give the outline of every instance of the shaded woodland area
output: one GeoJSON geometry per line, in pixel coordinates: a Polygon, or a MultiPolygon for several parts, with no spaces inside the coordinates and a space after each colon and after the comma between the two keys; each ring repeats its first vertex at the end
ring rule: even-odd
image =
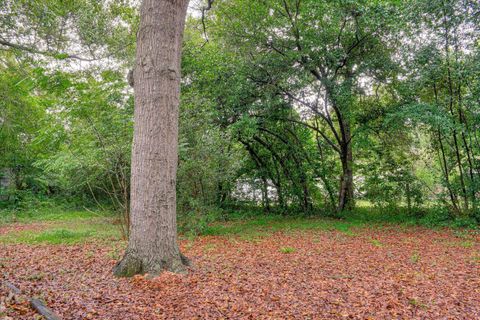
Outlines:
{"type": "Polygon", "coordinates": [[[12,296],[1,288],[0,317],[31,319],[33,311],[21,296],[39,297],[66,319],[118,319],[127,314],[132,319],[245,319],[440,318],[480,319],[479,264],[480,180],[480,3],[475,0],[256,0],[154,0],[64,1],[0,0],[0,272],[2,280],[16,283],[21,289],[12,296]],[[80,281],[86,284],[80,291],[85,304],[75,300],[73,286],[80,281]],[[133,304],[130,296],[142,297],[133,304]]]}
{"type": "MultiPolygon", "coordinates": [[[[419,214],[434,208],[444,212],[445,217],[476,217],[479,188],[479,102],[478,3],[474,1],[332,1],[262,1],[253,4],[243,1],[220,1],[201,18],[193,2],[187,22],[183,46],[178,183],[178,210],[197,219],[223,208],[246,205],[261,207],[265,211],[333,214],[356,208],[355,204],[367,202],[374,207],[393,209],[404,208],[419,214]]],[[[65,198],[116,208],[124,212],[128,207],[133,101],[126,75],[132,67],[138,18],[136,7],[122,0],[108,4],[85,1],[71,6],[50,1],[44,3],[3,1],[2,6],[2,95],[1,124],[2,198],[6,206],[19,205],[28,197],[65,198]]]]}

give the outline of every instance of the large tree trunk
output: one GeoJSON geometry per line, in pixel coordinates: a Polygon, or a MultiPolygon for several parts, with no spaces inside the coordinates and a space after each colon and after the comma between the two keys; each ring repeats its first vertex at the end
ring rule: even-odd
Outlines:
{"type": "Polygon", "coordinates": [[[114,273],[119,276],[131,276],[135,274],[158,274],[165,270],[176,272],[184,272],[186,262],[179,250],[177,242],[176,207],[176,173],[178,157],[178,118],[180,87],[180,66],[182,42],[188,0],[143,0],[140,11],[140,25],[137,37],[136,66],[134,70],[135,118],[131,175],[131,210],[129,243],[123,259],[115,266],[114,273]]]}

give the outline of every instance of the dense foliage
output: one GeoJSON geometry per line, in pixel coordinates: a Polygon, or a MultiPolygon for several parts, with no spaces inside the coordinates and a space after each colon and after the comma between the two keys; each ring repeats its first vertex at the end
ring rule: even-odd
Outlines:
{"type": "MultiPolygon", "coordinates": [[[[192,7],[184,39],[182,91],[177,192],[179,213],[184,227],[198,229],[236,208],[247,206],[260,208],[266,212],[309,214],[345,215],[366,204],[391,212],[406,212],[419,216],[432,211],[439,221],[459,218],[480,221],[480,3],[472,0],[363,0],[359,1],[277,0],[220,0],[201,18],[197,9],[192,7]]],[[[0,173],[2,180],[0,198],[2,207],[18,207],[28,198],[78,199],[85,206],[114,207],[128,223],[130,147],[132,138],[133,98],[127,75],[132,64],[138,18],[134,1],[16,1],[0,0],[0,173]]]]}

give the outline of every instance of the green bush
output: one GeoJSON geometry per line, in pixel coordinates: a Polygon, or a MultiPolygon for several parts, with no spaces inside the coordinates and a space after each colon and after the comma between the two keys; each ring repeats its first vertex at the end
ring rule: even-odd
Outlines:
{"type": "Polygon", "coordinates": [[[180,232],[184,234],[192,236],[196,236],[204,233],[210,224],[216,221],[222,220],[223,214],[222,210],[218,208],[202,206],[199,205],[186,212],[184,212],[178,215],[178,227],[180,232]]]}
{"type": "Polygon", "coordinates": [[[434,207],[427,211],[425,215],[418,220],[419,224],[428,227],[444,227],[465,228],[469,228],[473,229],[478,228],[478,221],[472,216],[456,216],[451,213],[447,208],[441,207],[434,207]]]}

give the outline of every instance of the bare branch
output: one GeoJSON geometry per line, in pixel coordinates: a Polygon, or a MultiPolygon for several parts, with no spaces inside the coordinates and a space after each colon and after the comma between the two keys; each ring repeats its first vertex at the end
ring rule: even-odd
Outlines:
{"type": "Polygon", "coordinates": [[[203,7],[202,6],[201,13],[202,11],[201,20],[203,28],[203,32],[206,42],[210,41],[208,39],[208,37],[206,31],[206,21],[205,23],[206,12],[210,10],[214,1],[215,0],[207,0],[207,5],[203,7]]]}
{"type": "MultiPolygon", "coordinates": [[[[0,38],[0,45],[6,47],[13,49],[18,50],[24,51],[33,54],[37,54],[50,57],[61,60],[65,60],[69,59],[90,62],[96,61],[108,58],[115,54],[115,53],[111,53],[105,56],[100,57],[88,58],[83,57],[76,54],[71,54],[58,52],[53,50],[40,50],[33,47],[15,43],[8,41],[4,39],[0,38]]],[[[132,44],[129,43],[121,47],[117,52],[118,52],[132,44]]]]}
{"type": "Polygon", "coordinates": [[[267,117],[259,115],[254,115],[254,117],[263,118],[268,118],[274,120],[282,121],[286,122],[290,122],[302,125],[313,130],[321,135],[324,140],[338,153],[340,154],[341,152],[340,148],[323,132],[318,128],[305,122],[289,118],[273,117],[267,117]]]}

